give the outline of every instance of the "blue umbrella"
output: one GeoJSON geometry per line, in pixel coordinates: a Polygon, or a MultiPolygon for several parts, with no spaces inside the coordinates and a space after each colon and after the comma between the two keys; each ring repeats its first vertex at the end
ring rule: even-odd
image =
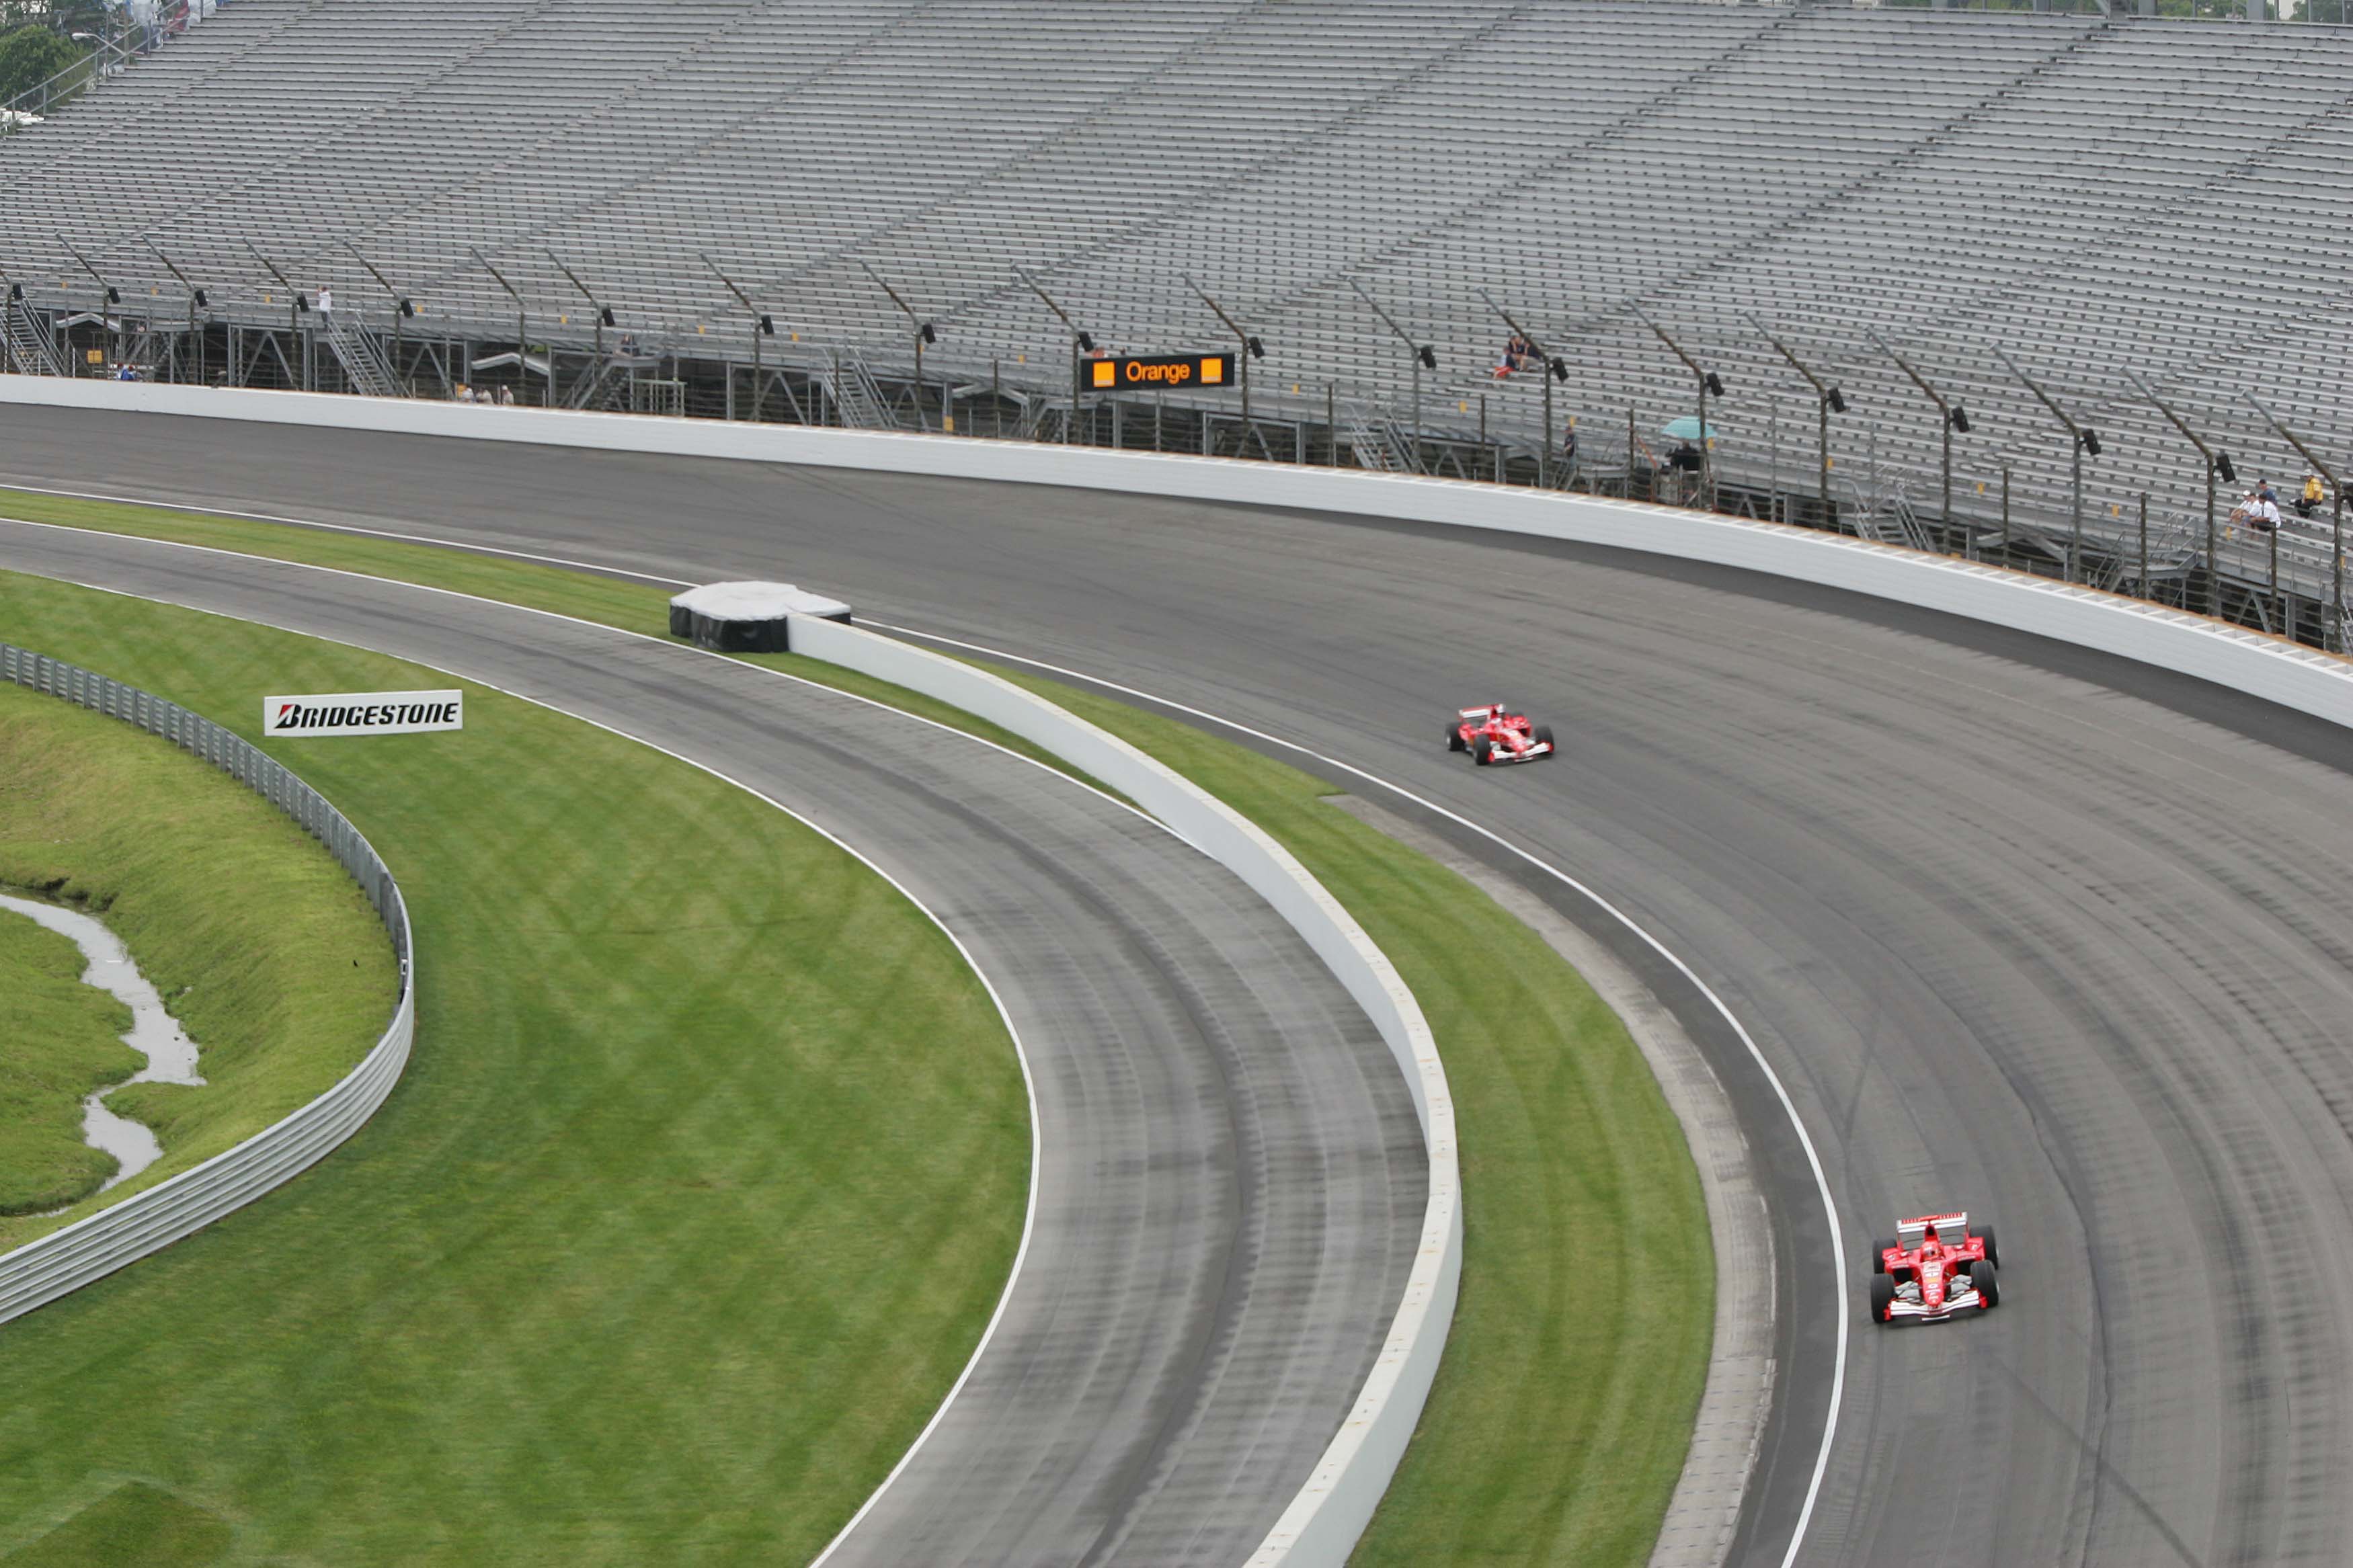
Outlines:
{"type": "MultiPolygon", "coordinates": [[[[1661,434],[1669,439],[1680,441],[1697,441],[1702,439],[1702,426],[1697,417],[1687,416],[1672,420],[1662,428],[1661,434]]],[[[1717,433],[1711,427],[1706,430],[1706,438],[1713,440],[1717,433]]]]}

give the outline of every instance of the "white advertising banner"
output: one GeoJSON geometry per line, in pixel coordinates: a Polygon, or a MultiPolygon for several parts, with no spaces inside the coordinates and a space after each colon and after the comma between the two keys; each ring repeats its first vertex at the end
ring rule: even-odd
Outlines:
{"type": "Polygon", "coordinates": [[[265,698],[264,724],[267,737],[323,737],[422,732],[463,729],[462,691],[448,690],[271,696],[265,698]]]}

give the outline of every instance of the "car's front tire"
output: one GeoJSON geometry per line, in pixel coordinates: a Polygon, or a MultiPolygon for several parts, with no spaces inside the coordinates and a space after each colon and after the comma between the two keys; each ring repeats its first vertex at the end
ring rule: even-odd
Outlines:
{"type": "Polygon", "coordinates": [[[1535,726],[1532,739],[1550,749],[1544,754],[1548,758],[1557,756],[1557,749],[1554,742],[1553,732],[1548,726],[1535,726]]]}
{"type": "Polygon", "coordinates": [[[1483,766],[1491,765],[1493,759],[1493,742],[1485,737],[1481,737],[1471,746],[1475,765],[1483,766]]]}
{"type": "Polygon", "coordinates": [[[1447,746],[1450,752],[1460,752],[1467,750],[1467,744],[1462,736],[1461,730],[1461,721],[1457,719],[1449,721],[1446,731],[1447,746]]]}
{"type": "Polygon", "coordinates": [[[1969,1270],[1972,1285],[1978,1294],[1983,1307],[1989,1309],[1998,1306],[2000,1299],[1998,1268],[1991,1261],[1980,1260],[1971,1265],[1969,1270]]]}
{"type": "Polygon", "coordinates": [[[1870,1281],[1870,1299],[1874,1321],[1884,1323],[1891,1321],[1893,1303],[1896,1296],[1894,1279],[1883,1273],[1873,1275],[1870,1281]]]}

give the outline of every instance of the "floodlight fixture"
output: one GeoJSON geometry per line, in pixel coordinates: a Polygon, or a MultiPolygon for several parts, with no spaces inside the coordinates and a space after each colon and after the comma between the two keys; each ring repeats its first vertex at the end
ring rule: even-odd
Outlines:
{"type": "Polygon", "coordinates": [[[1951,429],[1962,434],[1968,434],[1972,428],[1969,417],[1964,406],[1957,405],[1952,405],[1947,417],[1951,429]]]}
{"type": "Polygon", "coordinates": [[[1841,388],[1835,384],[1827,388],[1826,400],[1831,412],[1841,414],[1848,413],[1848,407],[1841,388]]]}
{"type": "Polygon", "coordinates": [[[2226,483],[2237,483],[2237,476],[2234,466],[2226,451],[2217,451],[2214,455],[2211,466],[2215,473],[2226,483]]]}

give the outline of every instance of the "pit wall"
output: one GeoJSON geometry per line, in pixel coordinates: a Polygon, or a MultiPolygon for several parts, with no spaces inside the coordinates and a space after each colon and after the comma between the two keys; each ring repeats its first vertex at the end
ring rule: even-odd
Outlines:
{"type": "Polygon", "coordinates": [[[259,422],[1041,484],[1478,528],[1641,551],[1812,582],[2046,637],[2200,678],[2339,723],[2353,724],[2353,664],[2335,656],[2189,614],[2018,573],[1805,530],[1632,502],[1410,476],[938,436],[740,424],[363,397],[0,375],[0,403],[153,412],[259,422]]]}
{"type": "Polygon", "coordinates": [[[285,1183],[322,1159],[374,1115],[398,1080],[410,1053],[415,1026],[415,981],[409,921],[399,888],[369,842],[317,791],[244,739],[185,708],[83,668],[0,642],[0,678],[125,721],[173,742],[235,777],[300,823],[345,868],[378,912],[394,944],[400,976],[394,1012],[376,1045],[344,1079],[291,1114],[209,1160],[0,1256],[0,1323],[33,1310],[198,1230],[285,1183]]]}
{"type": "Polygon", "coordinates": [[[1453,1111],[1437,1047],[1419,1005],[1390,963],[1335,898],[1288,851],[1247,819],[1145,752],[1033,693],[965,663],[836,622],[797,615],[788,621],[792,651],[862,672],[945,701],[1015,732],[1127,795],[1190,844],[1237,875],[1303,937],[1377,1026],[1405,1076],[1426,1142],[1430,1184],[1421,1237],[1404,1294],[1374,1368],[1308,1481],[1250,1560],[1252,1568],[1341,1568],[1369,1521],[1410,1439],[1437,1370],[1456,1300],[1462,1255],[1453,1111]]]}

